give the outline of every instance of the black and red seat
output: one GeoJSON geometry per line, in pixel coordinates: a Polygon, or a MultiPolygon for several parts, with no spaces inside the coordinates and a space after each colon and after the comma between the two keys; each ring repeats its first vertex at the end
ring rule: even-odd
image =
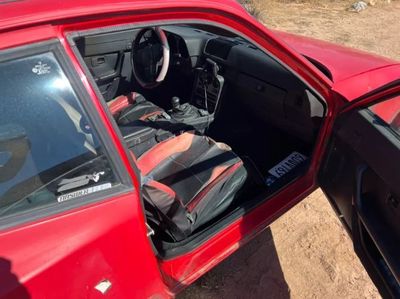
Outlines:
{"type": "MultiPolygon", "coordinates": [[[[247,173],[240,158],[225,144],[216,142],[208,137],[187,132],[161,142],[149,148],[137,161],[142,177],[143,192],[147,208],[152,212],[149,216],[149,220],[157,225],[175,241],[183,240],[198,228],[224,212],[236,197],[247,179],[247,173]]],[[[138,120],[144,120],[165,113],[163,109],[146,100],[142,95],[133,92],[126,96],[120,96],[108,103],[110,110],[118,124],[122,126],[138,120]]]]}
{"type": "Polygon", "coordinates": [[[201,226],[225,211],[237,196],[238,192],[246,181],[247,173],[240,158],[225,144],[216,142],[208,137],[187,132],[173,138],[161,142],[142,155],[137,161],[138,166],[141,171],[144,198],[153,211],[152,220],[158,224],[173,240],[179,241],[184,239],[201,226]]]}
{"type": "Polygon", "coordinates": [[[137,120],[145,120],[150,117],[159,115],[165,112],[164,110],[144,98],[144,96],[136,92],[132,92],[127,95],[122,95],[108,102],[108,106],[117,124],[122,125],[130,123],[137,120]]]}

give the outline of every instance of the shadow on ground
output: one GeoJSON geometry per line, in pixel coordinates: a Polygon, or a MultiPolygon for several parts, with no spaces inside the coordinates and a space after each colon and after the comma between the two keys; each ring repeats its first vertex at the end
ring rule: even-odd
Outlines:
{"type": "Polygon", "coordinates": [[[269,228],[236,252],[219,265],[202,277],[191,286],[178,295],[177,299],[192,298],[266,298],[279,298],[281,299],[290,298],[290,291],[284,277],[275,246],[273,236],[269,228]]]}

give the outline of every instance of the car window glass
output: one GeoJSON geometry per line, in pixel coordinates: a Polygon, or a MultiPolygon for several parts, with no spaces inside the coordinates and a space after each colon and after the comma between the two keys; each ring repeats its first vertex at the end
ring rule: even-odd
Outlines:
{"type": "Polygon", "coordinates": [[[391,127],[391,128],[394,132],[400,136],[400,96],[397,96],[397,97],[378,103],[370,107],[369,109],[382,120],[391,127]]]}
{"type": "Polygon", "coordinates": [[[0,217],[53,204],[61,204],[68,200],[79,200],[82,196],[110,188],[117,182],[109,161],[106,156],[97,134],[81,105],[68,79],[63,72],[53,53],[47,53],[0,63],[0,99],[1,103],[0,118],[0,217]]]}

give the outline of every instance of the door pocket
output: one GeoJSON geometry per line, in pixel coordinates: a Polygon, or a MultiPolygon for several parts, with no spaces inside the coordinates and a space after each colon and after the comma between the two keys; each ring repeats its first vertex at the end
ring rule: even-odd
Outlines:
{"type": "Polygon", "coordinates": [[[363,251],[375,268],[395,292],[400,296],[399,282],[394,277],[400,277],[400,262],[397,256],[397,248],[400,241],[400,237],[397,229],[400,224],[400,210],[398,197],[394,195],[383,181],[375,172],[363,164],[358,167],[356,173],[356,186],[354,202],[355,214],[355,218],[354,229],[359,233],[354,235],[354,238],[359,240],[359,250],[363,251]]]}

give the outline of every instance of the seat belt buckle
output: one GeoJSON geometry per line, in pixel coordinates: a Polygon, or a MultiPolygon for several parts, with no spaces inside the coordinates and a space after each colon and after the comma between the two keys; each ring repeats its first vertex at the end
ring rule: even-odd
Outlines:
{"type": "Polygon", "coordinates": [[[167,113],[165,111],[160,114],[166,119],[169,120],[171,119],[171,116],[167,113]]]}
{"type": "Polygon", "coordinates": [[[155,232],[146,221],[147,235],[147,237],[149,237],[155,234],[155,232]]]}

